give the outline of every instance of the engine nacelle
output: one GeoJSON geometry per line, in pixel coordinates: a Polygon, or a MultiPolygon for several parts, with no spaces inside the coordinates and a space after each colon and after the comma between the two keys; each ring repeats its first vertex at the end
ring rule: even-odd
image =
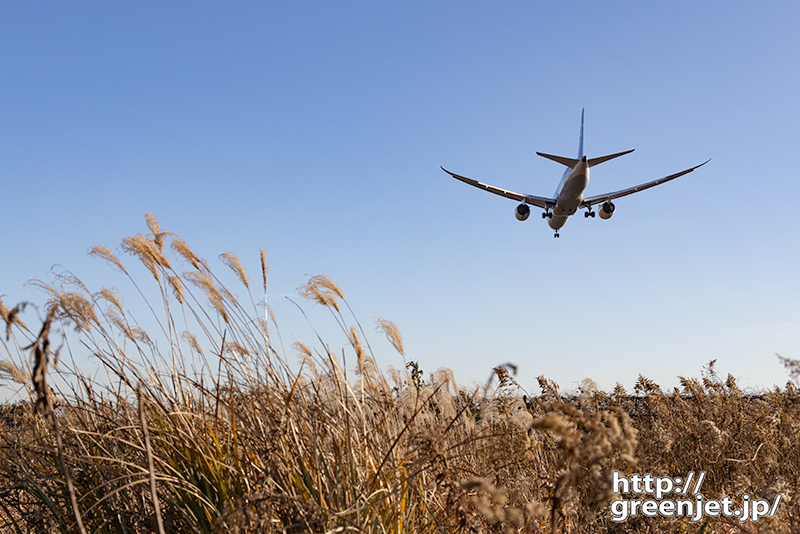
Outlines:
{"type": "Polygon", "coordinates": [[[521,221],[525,221],[529,217],[530,213],[530,209],[528,205],[523,203],[518,205],[515,211],[515,215],[517,220],[521,221]]]}
{"type": "Polygon", "coordinates": [[[615,208],[614,203],[607,201],[603,203],[598,211],[601,219],[609,219],[613,215],[615,208]]]}

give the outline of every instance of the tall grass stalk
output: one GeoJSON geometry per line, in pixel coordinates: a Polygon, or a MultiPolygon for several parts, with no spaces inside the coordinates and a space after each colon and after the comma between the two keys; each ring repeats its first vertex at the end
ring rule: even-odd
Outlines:
{"type": "MultiPolygon", "coordinates": [[[[184,533],[319,532],[431,533],[448,532],[689,532],[697,530],[690,520],[631,520],[621,525],[610,522],[611,470],[681,476],[690,471],[709,471],[704,490],[715,495],[786,495],[779,515],[757,526],[776,531],[799,530],[798,499],[793,499],[800,471],[800,396],[794,384],[756,397],[742,393],[731,376],[723,381],[710,364],[700,379],[682,379],[682,389],[667,393],[642,376],[631,395],[620,386],[608,394],[587,381],[576,394],[564,395],[553,382],[541,376],[539,397],[522,396],[511,364],[493,368],[493,384],[464,388],[446,368],[426,374],[419,362],[408,359],[397,325],[379,318],[377,326],[403,358],[404,368],[381,370],[368,338],[339,288],[328,276],[311,276],[298,292],[312,304],[326,308],[343,333],[341,354],[318,337],[314,345],[295,344],[293,356],[273,345],[270,330],[281,336],[266,301],[266,252],[261,251],[264,310],[250,293],[249,277],[237,257],[227,252],[219,259],[231,269],[251,301],[246,309],[203,259],[147,214],[148,234],[124,238],[122,250],[142,263],[159,302],[147,302],[154,328],[145,332],[110,289],[94,292],[69,273],[57,273],[53,283],[35,282],[47,294],[45,327],[37,337],[0,302],[7,333],[0,376],[27,386],[31,399],[2,407],[0,423],[0,532],[184,533]],[[95,380],[71,360],[50,369],[55,391],[48,386],[47,362],[57,354],[48,345],[54,335],[99,365],[95,380]],[[50,332],[51,325],[69,324],[75,331],[50,332]],[[34,352],[34,368],[29,370],[27,350],[34,352]]],[[[89,253],[111,264],[145,299],[147,287],[106,247],[93,247],[89,253]]],[[[721,520],[703,525],[705,532],[745,532],[752,527],[721,520]]]]}

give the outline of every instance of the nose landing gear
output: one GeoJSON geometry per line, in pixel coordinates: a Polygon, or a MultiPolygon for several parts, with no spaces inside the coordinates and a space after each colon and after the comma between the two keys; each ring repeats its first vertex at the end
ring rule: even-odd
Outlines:
{"type": "Polygon", "coordinates": [[[555,230],[554,234],[554,238],[558,238],[560,237],[559,234],[558,230],[555,230]]]}

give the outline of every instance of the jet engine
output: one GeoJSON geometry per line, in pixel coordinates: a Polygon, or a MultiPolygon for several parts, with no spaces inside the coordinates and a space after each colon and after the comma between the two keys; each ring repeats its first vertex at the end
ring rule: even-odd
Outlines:
{"type": "Polygon", "coordinates": [[[528,205],[523,203],[518,205],[515,211],[515,215],[517,220],[521,221],[525,221],[529,217],[530,213],[530,209],[528,205]]]}
{"type": "Polygon", "coordinates": [[[601,219],[609,219],[613,215],[615,208],[614,204],[609,201],[605,201],[602,205],[599,210],[599,215],[601,219]]]}

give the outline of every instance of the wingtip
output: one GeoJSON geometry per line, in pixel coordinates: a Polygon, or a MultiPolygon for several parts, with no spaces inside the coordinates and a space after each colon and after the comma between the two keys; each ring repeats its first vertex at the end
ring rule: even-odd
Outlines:
{"type": "Polygon", "coordinates": [[[440,168],[446,173],[451,176],[455,176],[455,174],[449,171],[442,166],[440,164],[440,168]]]}

